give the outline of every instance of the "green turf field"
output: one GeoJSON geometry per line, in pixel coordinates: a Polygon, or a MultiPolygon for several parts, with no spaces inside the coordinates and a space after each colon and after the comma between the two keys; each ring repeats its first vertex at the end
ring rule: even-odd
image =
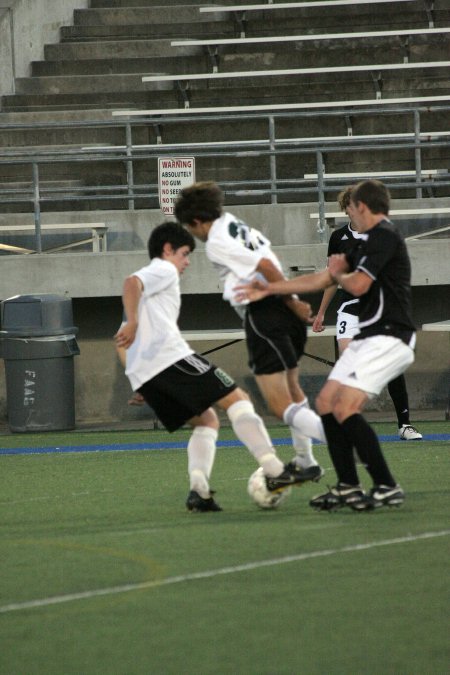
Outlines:
{"type": "MultiPolygon", "coordinates": [[[[246,480],[257,465],[242,447],[219,448],[212,481],[223,513],[189,514],[183,508],[188,489],[185,450],[145,450],[42,454],[1,456],[0,621],[0,674],[5,675],[285,675],[443,675],[448,673],[448,615],[449,483],[448,441],[383,443],[392,470],[408,495],[402,509],[382,509],[374,513],[316,513],[309,508],[308,499],[335,480],[325,446],[316,446],[316,456],[327,471],[319,486],[310,484],[294,490],[278,511],[259,511],[246,496],[246,480]]],[[[2,435],[0,441],[3,447],[75,446],[187,439],[186,431],[171,435],[157,432],[135,432],[2,435]]],[[[420,423],[422,433],[450,433],[450,422],[420,423]]],[[[379,433],[393,433],[393,425],[375,425],[379,433]]],[[[278,449],[284,461],[292,457],[288,445],[278,449]]],[[[275,438],[286,434],[283,426],[270,431],[275,438]]],[[[231,430],[225,428],[220,438],[233,438],[231,430]]],[[[361,468],[364,485],[370,485],[361,468]]]]}

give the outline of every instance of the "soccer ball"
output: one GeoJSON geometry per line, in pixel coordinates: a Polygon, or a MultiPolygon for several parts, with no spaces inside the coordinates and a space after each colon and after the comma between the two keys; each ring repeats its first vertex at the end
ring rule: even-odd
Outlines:
{"type": "Polygon", "coordinates": [[[264,473],[262,467],[259,467],[249,478],[247,488],[248,493],[257,506],[263,509],[275,509],[284,501],[291,492],[291,488],[289,487],[280,492],[270,492],[267,488],[264,473]]]}

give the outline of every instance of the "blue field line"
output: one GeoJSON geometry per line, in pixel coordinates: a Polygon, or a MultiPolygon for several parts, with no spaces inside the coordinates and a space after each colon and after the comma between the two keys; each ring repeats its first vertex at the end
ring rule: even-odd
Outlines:
{"type": "MultiPolygon", "coordinates": [[[[17,455],[40,454],[65,453],[98,452],[148,451],[159,450],[186,449],[188,443],[179,441],[177,442],[139,443],[119,443],[103,445],[94,445],[90,444],[65,446],[34,447],[6,448],[0,449],[0,455],[17,455]]],[[[450,441],[450,433],[442,433],[440,434],[427,434],[423,436],[423,441],[414,441],[421,444],[425,441],[450,441]]],[[[242,443],[236,440],[226,440],[217,442],[217,447],[231,447],[242,446],[242,443]]],[[[380,442],[402,442],[397,435],[379,435],[380,442]]],[[[272,438],[274,446],[292,445],[291,438],[272,438]]]]}

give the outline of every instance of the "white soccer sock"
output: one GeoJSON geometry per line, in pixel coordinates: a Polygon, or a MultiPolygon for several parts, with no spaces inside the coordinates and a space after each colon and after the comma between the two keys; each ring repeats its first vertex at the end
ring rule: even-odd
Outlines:
{"type": "Polygon", "coordinates": [[[255,411],[252,403],[246,400],[242,400],[233,404],[228,408],[227,413],[235,433],[239,440],[244,443],[255,459],[263,469],[264,473],[269,476],[277,476],[284,471],[284,464],[277,456],[271,440],[268,434],[262,419],[255,411]]]}
{"type": "Polygon", "coordinates": [[[214,462],[218,432],[210,427],[196,426],[189,440],[187,449],[188,455],[188,470],[190,481],[190,489],[196,491],[201,497],[206,499],[210,497],[209,479],[214,462]]]}
{"type": "MultiPolygon", "coordinates": [[[[311,438],[300,433],[295,427],[291,426],[290,428],[293,446],[296,451],[296,455],[293,461],[294,461],[296,465],[303,468],[307,468],[314,465],[317,465],[317,461],[313,455],[311,438]]],[[[306,408],[310,409],[308,400],[306,397],[302,403],[306,408]]]]}
{"type": "Polygon", "coordinates": [[[292,438],[293,446],[296,452],[296,455],[294,459],[295,464],[303,468],[307,468],[313,465],[318,465],[312,450],[312,440],[308,437],[300,434],[296,428],[291,426],[290,429],[292,438]]]}
{"type": "Polygon", "coordinates": [[[283,419],[287,425],[296,429],[302,435],[316,439],[325,444],[326,440],[321,418],[312,410],[308,406],[308,400],[306,399],[300,403],[292,403],[286,408],[283,414],[283,419]]]}

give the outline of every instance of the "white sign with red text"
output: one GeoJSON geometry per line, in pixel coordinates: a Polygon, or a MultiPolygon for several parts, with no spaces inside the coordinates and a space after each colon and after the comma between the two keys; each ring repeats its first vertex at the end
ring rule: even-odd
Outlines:
{"type": "Polygon", "coordinates": [[[180,190],[190,185],[195,182],[195,157],[165,157],[163,158],[158,158],[158,179],[159,201],[161,211],[166,215],[173,215],[174,211],[174,203],[180,190]]]}

